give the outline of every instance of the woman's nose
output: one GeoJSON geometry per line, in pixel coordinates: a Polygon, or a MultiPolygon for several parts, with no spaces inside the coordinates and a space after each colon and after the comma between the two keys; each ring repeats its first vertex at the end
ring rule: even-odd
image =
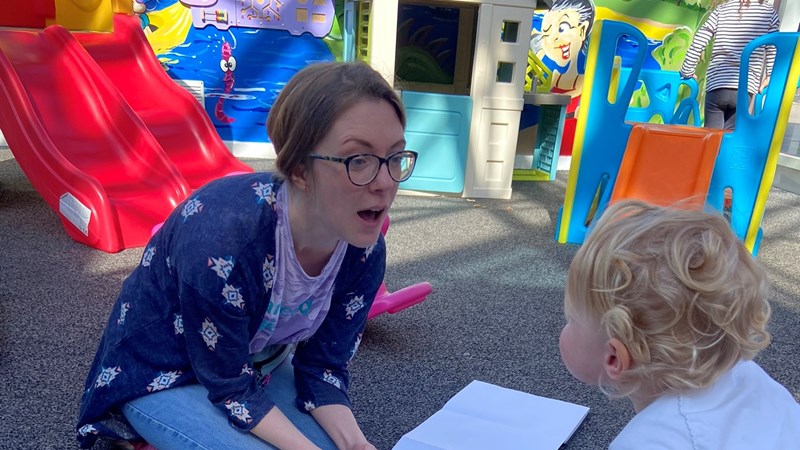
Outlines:
{"type": "Polygon", "coordinates": [[[377,175],[375,179],[369,185],[371,189],[387,189],[393,187],[397,183],[390,175],[389,171],[389,167],[387,163],[382,163],[377,175]]]}

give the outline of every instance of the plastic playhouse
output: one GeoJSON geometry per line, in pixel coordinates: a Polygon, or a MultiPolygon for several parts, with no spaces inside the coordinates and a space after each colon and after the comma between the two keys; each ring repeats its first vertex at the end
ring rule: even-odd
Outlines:
{"type": "MultiPolygon", "coordinates": [[[[664,205],[682,204],[688,207],[709,207],[722,212],[725,196],[730,196],[730,218],[733,229],[752,253],[756,254],[762,233],[760,227],[769,190],[772,184],[783,135],[800,73],[799,33],[773,33],[758,38],[745,47],[742,57],[739,96],[735,130],[731,132],[686,126],[627,122],[626,118],[635,84],[640,77],[641,65],[647,47],[644,35],[634,27],[624,23],[604,20],[596,23],[591,37],[583,97],[586,103],[580,109],[575,143],[563,206],[560,210],[555,237],[561,243],[582,243],[588,228],[610,202],[622,198],[633,197],[664,205]],[[747,112],[747,62],[755,49],[765,45],[775,46],[777,51],[769,87],[763,99],[763,107],[755,115],[747,112]],[[635,63],[625,80],[615,69],[614,53],[617,40],[622,36],[633,37],[641,43],[635,63]]],[[[690,116],[691,104],[687,103],[676,111],[673,120],[685,120],[690,116]]]]}
{"type": "Polygon", "coordinates": [[[510,198],[511,186],[526,76],[530,35],[536,0],[497,0],[411,1],[383,0],[369,3],[368,20],[363,20],[365,7],[357,16],[371,31],[361,34],[369,40],[368,61],[399,89],[408,113],[406,136],[408,147],[420,152],[414,175],[400,186],[405,189],[460,194],[465,197],[510,198]],[[435,57],[452,59],[445,72],[435,57]]]}

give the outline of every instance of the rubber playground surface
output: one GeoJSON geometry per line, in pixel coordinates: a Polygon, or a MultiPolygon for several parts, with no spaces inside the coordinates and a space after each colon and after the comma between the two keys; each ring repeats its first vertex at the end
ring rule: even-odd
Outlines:
{"type": "MultiPolygon", "coordinates": [[[[562,301],[567,268],[577,246],[557,244],[553,238],[557,211],[564,198],[566,172],[560,172],[554,182],[514,182],[511,200],[476,200],[436,195],[399,195],[391,212],[392,223],[387,235],[388,254],[386,283],[390,292],[421,281],[430,281],[434,290],[425,302],[393,315],[384,314],[368,321],[365,337],[352,364],[353,381],[351,391],[355,412],[366,434],[379,449],[390,449],[400,437],[440,409],[449,398],[475,379],[591,407],[590,412],[565,449],[604,449],[634,413],[628,402],[608,399],[596,389],[572,379],[559,359],[558,336],[563,323],[562,301]]],[[[141,258],[141,247],[110,254],[79,244],[67,236],[59,220],[35,191],[7,149],[0,149],[0,381],[0,449],[75,449],[74,424],[84,379],[120,284],[141,258]]],[[[800,264],[800,196],[773,188],[767,204],[758,259],[766,266],[773,284],[772,344],[756,360],[800,400],[800,264]]],[[[255,170],[269,170],[271,161],[246,160],[255,170]]]]}

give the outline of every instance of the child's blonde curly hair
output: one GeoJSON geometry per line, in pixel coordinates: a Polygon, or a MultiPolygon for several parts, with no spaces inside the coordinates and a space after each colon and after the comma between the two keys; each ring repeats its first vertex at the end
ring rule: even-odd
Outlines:
{"type": "Polygon", "coordinates": [[[630,352],[631,365],[611,387],[605,386],[613,395],[626,396],[642,388],[654,395],[707,387],[740,360],[753,359],[772,339],[766,329],[771,307],[767,301],[768,281],[765,271],[746,250],[721,215],[677,208],[656,207],[633,199],[611,205],[600,219],[574,258],[569,271],[565,304],[567,311],[584,314],[587,318],[598,321],[609,337],[619,339],[630,352]]]}

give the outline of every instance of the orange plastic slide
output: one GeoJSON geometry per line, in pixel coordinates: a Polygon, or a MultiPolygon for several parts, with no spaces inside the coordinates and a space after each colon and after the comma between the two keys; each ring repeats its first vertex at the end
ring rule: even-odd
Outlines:
{"type": "Polygon", "coordinates": [[[50,207],[57,212],[68,234],[77,241],[110,252],[146,244],[153,225],[162,221],[190,192],[190,187],[176,167],[169,160],[159,144],[141,120],[126,103],[119,92],[68,31],[58,26],[51,26],[42,31],[0,29],[0,127],[19,165],[50,207]]]}
{"type": "Polygon", "coordinates": [[[713,170],[724,132],[720,130],[683,126],[638,123],[633,125],[612,193],[610,203],[625,198],[634,198],[664,206],[681,206],[689,208],[702,208],[705,202],[713,170]]]}
{"type": "Polygon", "coordinates": [[[252,168],[235,158],[221,140],[202,105],[187,91],[172,80],[160,65],[135,16],[118,14],[114,16],[114,33],[72,33],[122,94],[127,102],[143,121],[192,188],[196,188],[215,178],[233,173],[252,172],[252,168]]]}

